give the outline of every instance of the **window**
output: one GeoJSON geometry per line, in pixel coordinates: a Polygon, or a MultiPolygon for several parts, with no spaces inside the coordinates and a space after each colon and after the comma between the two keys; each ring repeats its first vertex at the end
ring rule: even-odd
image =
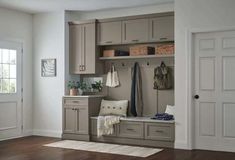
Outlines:
{"type": "Polygon", "coordinates": [[[16,93],[16,75],[17,77],[16,69],[17,71],[16,64],[16,50],[15,50],[0,48],[0,93],[16,93]]]}

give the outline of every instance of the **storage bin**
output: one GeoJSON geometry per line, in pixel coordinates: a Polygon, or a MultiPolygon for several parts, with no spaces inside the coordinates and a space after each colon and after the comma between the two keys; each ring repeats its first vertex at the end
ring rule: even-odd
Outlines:
{"type": "Polygon", "coordinates": [[[103,53],[103,57],[107,57],[122,56],[129,56],[129,52],[127,51],[112,50],[104,50],[103,53]]]}
{"type": "Polygon", "coordinates": [[[118,52],[120,51],[116,50],[104,50],[103,53],[103,57],[115,57],[113,56],[118,55],[118,52]]]}
{"type": "Polygon", "coordinates": [[[152,47],[144,45],[137,45],[139,46],[134,46],[130,47],[130,56],[135,56],[148,55],[152,55],[156,52],[155,51],[154,47],[152,47]]]}
{"type": "Polygon", "coordinates": [[[174,44],[160,44],[156,46],[155,49],[155,54],[160,55],[170,55],[174,54],[174,44]]]}

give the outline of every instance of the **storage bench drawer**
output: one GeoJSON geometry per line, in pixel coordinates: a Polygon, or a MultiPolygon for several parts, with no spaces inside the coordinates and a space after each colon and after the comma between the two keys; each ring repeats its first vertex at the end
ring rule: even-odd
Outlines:
{"type": "Polygon", "coordinates": [[[64,98],[63,102],[65,106],[66,105],[88,105],[88,98],[64,98]]]}
{"type": "Polygon", "coordinates": [[[144,136],[144,127],[143,122],[139,122],[125,121],[121,121],[121,123],[117,125],[117,129],[118,133],[117,135],[118,137],[133,138],[143,138],[144,136]]]}
{"type": "MultiPolygon", "coordinates": [[[[91,134],[92,136],[96,136],[97,134],[97,119],[91,119],[91,134]]],[[[117,134],[116,129],[117,131],[116,126],[115,124],[114,127],[114,131],[112,135],[104,135],[107,136],[116,136],[117,134]]]]}
{"type": "Polygon", "coordinates": [[[145,139],[154,140],[173,141],[174,141],[174,124],[164,123],[145,123],[145,139]]]}

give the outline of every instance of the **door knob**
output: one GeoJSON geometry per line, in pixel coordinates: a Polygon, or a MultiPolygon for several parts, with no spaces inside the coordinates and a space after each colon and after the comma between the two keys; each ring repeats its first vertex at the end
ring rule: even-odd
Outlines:
{"type": "Polygon", "coordinates": [[[195,99],[199,99],[199,95],[195,95],[194,97],[195,99]]]}

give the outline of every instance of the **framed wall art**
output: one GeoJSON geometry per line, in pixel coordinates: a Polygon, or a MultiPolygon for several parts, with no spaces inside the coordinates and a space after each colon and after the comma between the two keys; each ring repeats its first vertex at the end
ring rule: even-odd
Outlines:
{"type": "Polygon", "coordinates": [[[56,59],[42,59],[41,62],[41,76],[44,77],[55,77],[56,75],[56,59]]]}

